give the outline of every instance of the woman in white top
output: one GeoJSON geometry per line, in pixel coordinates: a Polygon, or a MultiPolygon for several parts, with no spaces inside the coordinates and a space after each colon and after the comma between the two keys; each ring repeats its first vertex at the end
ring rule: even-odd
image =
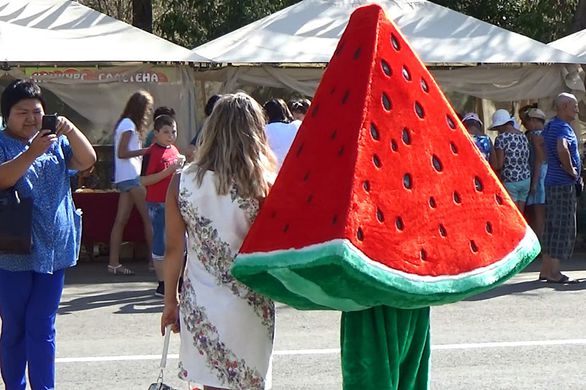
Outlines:
{"type": "Polygon", "coordinates": [[[298,127],[291,123],[292,115],[283,99],[271,99],[265,103],[263,107],[267,118],[266,132],[270,146],[277,159],[278,166],[281,166],[296,135],[298,127]]]}
{"type": "Polygon", "coordinates": [[[147,149],[141,147],[141,141],[148,130],[148,121],[152,114],[153,106],[153,98],[148,92],[140,91],[133,94],[129,99],[124,110],[117,123],[114,132],[114,185],[120,193],[117,213],[111,233],[108,272],[113,274],[132,275],[133,271],[120,264],[119,255],[123,232],[133,207],[136,206],[142,218],[146,242],[148,247],[148,256],[150,261],[153,234],[145,200],[146,192],[140,181],[142,158],[147,149]]]}
{"type": "Polygon", "coordinates": [[[274,332],[274,305],[271,300],[255,293],[232,277],[230,270],[236,255],[259,209],[260,204],[267,195],[275,174],[275,163],[264,132],[265,121],[262,109],[256,101],[243,92],[221,97],[200,134],[194,162],[184,168],[180,176],[175,176],[168,190],[166,204],[165,301],[161,324],[163,335],[167,325],[171,325],[174,332],[180,331],[181,338],[180,357],[180,377],[190,382],[204,385],[204,389],[226,389],[259,390],[270,388],[271,361],[274,332]],[[180,299],[177,295],[178,280],[183,266],[185,242],[187,232],[187,257],[180,299]]]}

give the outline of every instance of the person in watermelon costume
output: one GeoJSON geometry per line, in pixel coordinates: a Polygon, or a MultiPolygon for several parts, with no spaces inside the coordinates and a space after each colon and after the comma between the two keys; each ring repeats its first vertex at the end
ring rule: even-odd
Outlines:
{"type": "Polygon", "coordinates": [[[260,293],[301,310],[342,310],[341,329],[342,369],[344,389],[426,389],[429,384],[430,335],[429,330],[429,306],[455,302],[490,289],[511,277],[531,262],[540,251],[538,240],[474,144],[435,81],[401,34],[379,6],[374,4],[358,8],[353,14],[321,81],[310,109],[285,159],[272,189],[242,245],[232,268],[234,277],[260,293]]]}

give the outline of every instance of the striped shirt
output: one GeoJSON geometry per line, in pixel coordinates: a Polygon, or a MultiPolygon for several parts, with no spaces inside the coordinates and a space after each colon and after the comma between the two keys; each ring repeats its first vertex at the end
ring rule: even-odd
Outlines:
{"type": "Polygon", "coordinates": [[[576,168],[578,173],[581,172],[581,162],[579,154],[577,138],[571,126],[566,122],[555,116],[546,126],[542,134],[544,139],[545,146],[548,165],[548,169],[545,181],[545,186],[556,186],[573,184],[577,181],[571,176],[561,167],[561,163],[557,151],[557,143],[559,139],[565,139],[569,149],[573,167],[576,168]]]}

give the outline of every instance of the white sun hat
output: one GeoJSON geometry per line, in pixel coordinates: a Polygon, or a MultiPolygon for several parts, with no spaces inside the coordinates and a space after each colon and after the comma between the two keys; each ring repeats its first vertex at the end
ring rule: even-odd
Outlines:
{"type": "Polygon", "coordinates": [[[501,126],[507,123],[511,122],[515,125],[515,121],[514,119],[508,111],[504,109],[498,109],[492,116],[492,123],[489,129],[493,129],[496,127],[501,126]]]}

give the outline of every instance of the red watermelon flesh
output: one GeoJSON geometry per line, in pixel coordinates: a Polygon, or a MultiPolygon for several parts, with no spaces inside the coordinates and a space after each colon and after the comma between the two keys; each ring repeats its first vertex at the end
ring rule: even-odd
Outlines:
{"type": "Polygon", "coordinates": [[[540,252],[537,239],[473,143],[431,75],[414,53],[403,36],[377,5],[369,5],[355,10],[317,90],[312,106],[286,158],[273,188],[242,246],[233,269],[234,275],[254,289],[275,299],[303,309],[326,308],[352,310],[383,304],[407,308],[452,302],[495,286],[526,266],[540,252]]]}

